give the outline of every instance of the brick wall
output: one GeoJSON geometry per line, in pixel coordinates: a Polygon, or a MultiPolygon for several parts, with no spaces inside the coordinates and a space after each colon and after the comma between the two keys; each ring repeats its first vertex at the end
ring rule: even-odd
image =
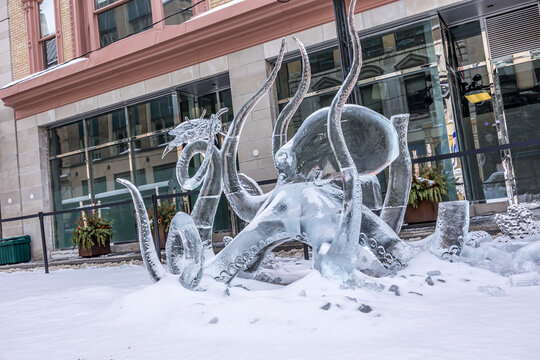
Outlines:
{"type": "Polygon", "coordinates": [[[15,80],[30,75],[30,69],[29,54],[26,21],[25,10],[24,12],[22,1],[18,0],[9,0],[9,6],[12,54],[13,68],[13,77],[15,80]]]}
{"type": "Polygon", "coordinates": [[[229,2],[233,0],[210,0],[210,9],[212,9],[219,6],[229,2]]]}
{"type": "Polygon", "coordinates": [[[68,61],[73,58],[72,31],[72,22],[70,4],[70,0],[60,0],[61,27],[62,29],[63,50],[64,54],[64,61],[68,61]]]}

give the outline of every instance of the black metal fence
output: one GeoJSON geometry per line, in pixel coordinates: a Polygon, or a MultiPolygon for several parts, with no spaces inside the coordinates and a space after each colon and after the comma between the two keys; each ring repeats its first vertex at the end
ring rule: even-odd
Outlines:
{"type": "MultiPolygon", "coordinates": [[[[35,214],[9,218],[0,220],[0,223],[25,220],[34,218],[38,218],[40,223],[40,229],[45,273],[49,273],[49,268],[47,252],[47,247],[44,220],[46,216],[53,216],[71,213],[77,213],[81,212],[92,211],[103,208],[110,208],[116,206],[124,205],[133,203],[131,199],[120,201],[88,206],[83,206],[78,208],[47,212],[39,212],[35,214]]],[[[186,192],[160,195],[152,194],[151,196],[143,197],[143,200],[147,201],[151,201],[153,214],[157,214],[158,201],[163,200],[183,197],[188,196],[196,195],[200,192],[196,190],[186,192]]],[[[158,228],[158,216],[153,216],[154,228],[154,238],[156,250],[159,255],[161,253],[160,244],[160,240],[158,228]]],[[[275,179],[258,182],[259,185],[264,185],[276,183],[277,179],[275,179]]],[[[309,259],[308,246],[304,244],[304,255],[305,259],[309,259]]]]}

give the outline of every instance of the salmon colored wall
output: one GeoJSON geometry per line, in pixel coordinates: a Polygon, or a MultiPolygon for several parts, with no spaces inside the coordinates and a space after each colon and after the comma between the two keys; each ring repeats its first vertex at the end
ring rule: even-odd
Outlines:
{"type": "MultiPolygon", "coordinates": [[[[15,109],[16,118],[19,119],[125,86],[224,55],[332,21],[333,17],[333,6],[331,1],[312,0],[292,1],[281,3],[274,0],[259,0],[255,1],[242,1],[219,10],[197,16],[183,24],[171,26],[157,27],[116,42],[104,48],[90,53],[86,59],[48,72],[0,91],[0,97],[6,105],[15,109]]],[[[356,12],[362,12],[396,0],[364,0],[356,5],[356,12]]],[[[97,34],[94,30],[95,37],[91,37],[90,43],[95,49],[97,34]]],[[[90,25],[90,30],[98,28],[94,20],[90,25]]]]}

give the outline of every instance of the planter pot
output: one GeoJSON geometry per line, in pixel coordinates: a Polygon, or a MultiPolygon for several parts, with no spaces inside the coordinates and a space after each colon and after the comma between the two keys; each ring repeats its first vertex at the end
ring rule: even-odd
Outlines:
{"type": "Polygon", "coordinates": [[[104,246],[98,245],[97,241],[94,241],[95,244],[91,247],[86,249],[79,247],[79,256],[84,257],[91,257],[98,256],[110,253],[110,240],[106,240],[104,246]]]}
{"type": "Polygon", "coordinates": [[[438,210],[438,203],[435,203],[428,200],[423,200],[418,203],[418,207],[416,208],[409,204],[406,211],[404,219],[404,223],[410,224],[419,223],[430,222],[434,222],[437,220],[438,210]]]}
{"type": "MultiPolygon", "coordinates": [[[[160,248],[163,249],[165,248],[165,245],[168,234],[169,233],[165,231],[165,226],[160,226],[159,225],[158,230],[160,241],[160,248]]],[[[152,232],[151,230],[153,242],[155,243],[155,233],[153,229],[152,232]]]]}

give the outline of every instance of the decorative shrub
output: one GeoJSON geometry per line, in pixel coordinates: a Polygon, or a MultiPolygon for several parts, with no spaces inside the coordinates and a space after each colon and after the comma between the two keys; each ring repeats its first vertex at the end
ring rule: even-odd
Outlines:
{"type": "MultiPolygon", "coordinates": [[[[175,204],[167,200],[165,200],[160,202],[157,206],[158,224],[165,226],[165,232],[169,231],[170,224],[172,219],[176,213],[176,208],[175,204]]],[[[151,207],[148,211],[151,229],[154,230],[154,223],[153,221],[154,217],[153,210],[151,207]]]]}
{"type": "Polygon", "coordinates": [[[98,213],[90,212],[86,212],[83,217],[80,217],[76,222],[76,228],[72,232],[72,243],[74,247],[77,246],[84,249],[91,248],[97,242],[100,246],[104,246],[106,241],[112,239],[114,232],[112,229],[112,222],[102,217],[100,217],[98,213]]]}
{"type": "Polygon", "coordinates": [[[447,184],[445,180],[445,176],[442,170],[442,166],[440,165],[437,167],[420,166],[419,177],[413,176],[409,198],[409,203],[415,208],[417,208],[420,201],[424,200],[428,200],[432,202],[441,202],[443,196],[447,194],[447,184]]]}

